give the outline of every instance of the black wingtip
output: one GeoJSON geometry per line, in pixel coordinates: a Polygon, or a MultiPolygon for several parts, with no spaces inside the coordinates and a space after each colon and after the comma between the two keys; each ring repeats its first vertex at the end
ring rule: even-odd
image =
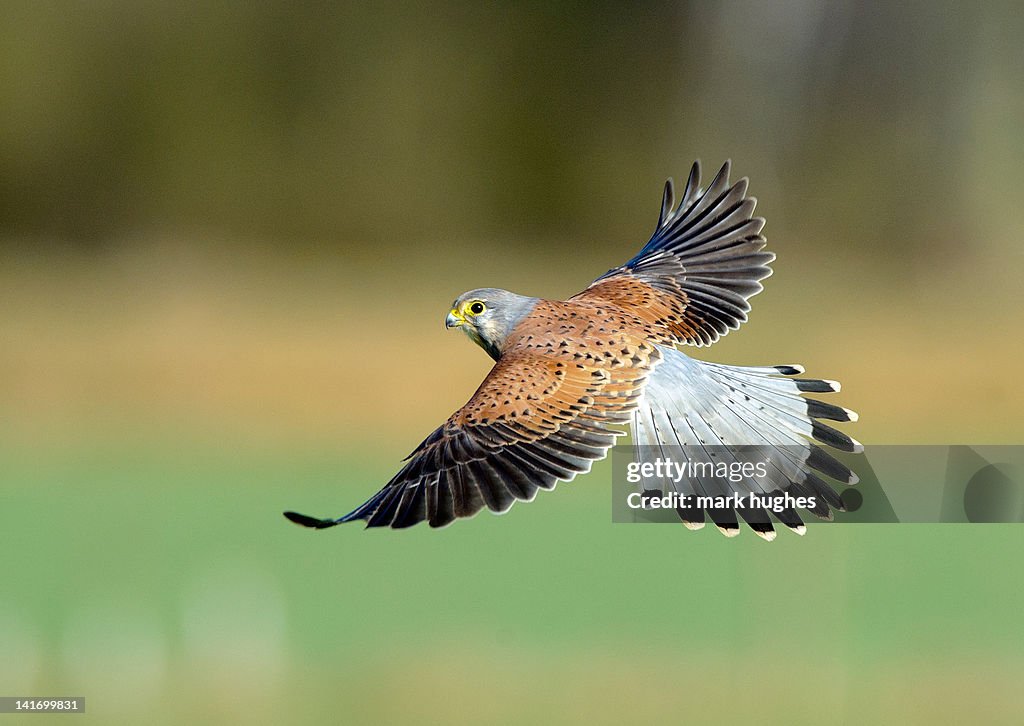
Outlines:
{"type": "Polygon", "coordinates": [[[804,367],[797,365],[778,365],[774,367],[779,374],[789,376],[798,375],[804,373],[804,367]]]}
{"type": "Polygon", "coordinates": [[[292,511],[286,511],[282,513],[288,520],[294,523],[305,527],[317,529],[322,529],[334,526],[339,523],[337,520],[329,519],[320,519],[292,511]]]}
{"type": "Polygon", "coordinates": [[[663,200],[656,231],[661,229],[672,215],[674,204],[674,184],[673,180],[670,176],[666,181],[663,196],[663,200]]]}

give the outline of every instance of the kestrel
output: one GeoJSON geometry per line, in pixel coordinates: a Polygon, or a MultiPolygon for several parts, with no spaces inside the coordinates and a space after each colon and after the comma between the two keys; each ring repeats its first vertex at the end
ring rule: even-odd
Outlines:
{"type": "MultiPolygon", "coordinates": [[[[850,452],[863,450],[858,442],[819,420],[856,421],[854,412],[800,395],[839,391],[835,381],[798,378],[801,366],[737,367],[697,361],[677,349],[681,345],[708,346],[747,320],[749,298],[761,291],[776,255],[764,250],[763,218],[753,216],[756,200],[747,195],[748,179],[730,184],[728,160],[705,190],[700,187],[700,164],[694,162],[679,205],[675,205],[672,179],[667,180],[655,233],[635,257],[598,278],[581,292],[564,301],[522,296],[502,289],[480,288],[459,295],[446,317],[446,328],[460,328],[496,362],[471,399],[413,451],[402,468],[383,488],[355,510],[338,518],[321,519],[285,511],[290,521],[315,529],[363,519],[368,527],[404,528],[425,521],[438,528],[487,508],[498,514],[590,469],[628,428],[637,447],[765,445],[776,452],[768,489],[815,496],[810,512],[827,520],[843,502],[819,473],[848,484],[857,476],[812,441],[850,452]]],[[[710,509],[678,508],[683,523],[692,528],[703,526],[706,514],[725,534],[738,534],[740,518],[767,540],[776,535],[768,511],[756,508],[710,509]]],[[[804,524],[794,510],[770,512],[776,520],[802,534],[804,524]]],[[[681,492],[705,492],[711,484],[698,478],[680,482],[681,492]]],[[[751,489],[747,482],[731,485],[738,493],[751,489]]]]}

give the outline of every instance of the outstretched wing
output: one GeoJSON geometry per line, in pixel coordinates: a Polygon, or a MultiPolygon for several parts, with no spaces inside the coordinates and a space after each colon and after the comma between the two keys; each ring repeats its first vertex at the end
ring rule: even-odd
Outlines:
{"type": "Polygon", "coordinates": [[[757,200],[747,196],[748,180],[744,178],[730,186],[729,177],[731,163],[727,161],[706,190],[700,190],[700,162],[693,164],[680,204],[674,207],[673,180],[667,181],[657,227],[651,239],[635,257],[599,278],[573,299],[610,302],[663,329],[674,343],[707,346],[747,320],[750,305],[748,299],[763,289],[760,281],[771,274],[770,263],[776,255],[762,250],[767,241],[760,233],[764,225],[762,217],[752,217],[757,200]]]}
{"type": "Polygon", "coordinates": [[[393,479],[368,501],[350,513],[336,519],[319,519],[288,511],[287,518],[304,526],[323,528],[354,520],[366,520],[368,527],[388,526],[401,529],[425,520],[433,527],[444,526],[461,517],[470,517],[485,507],[498,514],[506,511],[517,501],[532,501],[539,489],[552,489],[559,480],[568,481],[591,468],[593,461],[604,458],[620,432],[610,426],[628,423],[657,352],[652,344],[606,334],[601,346],[616,343],[613,357],[579,353],[586,343],[553,339],[542,342],[539,325],[537,338],[530,334],[519,347],[506,353],[493,368],[469,402],[419,445],[393,479]]]}

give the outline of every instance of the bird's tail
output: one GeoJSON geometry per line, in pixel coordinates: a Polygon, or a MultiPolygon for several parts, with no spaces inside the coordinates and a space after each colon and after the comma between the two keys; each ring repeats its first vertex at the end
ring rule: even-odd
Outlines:
{"type": "MultiPolygon", "coordinates": [[[[815,441],[846,452],[861,452],[862,444],[820,420],[857,421],[856,413],[800,394],[837,392],[841,386],[835,381],[794,377],[804,373],[802,366],[738,367],[702,362],[672,348],[662,348],[663,360],[652,373],[631,425],[638,458],[645,459],[671,457],[735,465],[733,471],[746,472],[739,464],[754,457],[765,463],[755,476],[689,476],[667,483],[680,495],[687,495],[687,505],[676,509],[686,526],[697,529],[705,523],[705,514],[728,536],[739,532],[738,516],[763,538],[774,539],[775,532],[767,509],[748,506],[729,508],[695,505],[699,497],[757,496],[787,493],[813,503],[806,508],[820,518],[832,519],[831,508],[844,511],[843,502],[821,474],[846,484],[857,483],[855,473],[821,449],[815,441]]],[[[804,524],[794,508],[776,508],[771,513],[779,521],[802,535],[804,524]]]]}

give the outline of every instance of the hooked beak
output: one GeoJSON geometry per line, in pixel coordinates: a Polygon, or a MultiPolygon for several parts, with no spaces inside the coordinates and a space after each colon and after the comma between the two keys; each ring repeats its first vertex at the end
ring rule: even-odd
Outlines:
{"type": "Polygon", "coordinates": [[[461,326],[465,323],[465,319],[462,316],[456,309],[452,309],[448,314],[445,321],[445,327],[449,329],[461,326]]]}

